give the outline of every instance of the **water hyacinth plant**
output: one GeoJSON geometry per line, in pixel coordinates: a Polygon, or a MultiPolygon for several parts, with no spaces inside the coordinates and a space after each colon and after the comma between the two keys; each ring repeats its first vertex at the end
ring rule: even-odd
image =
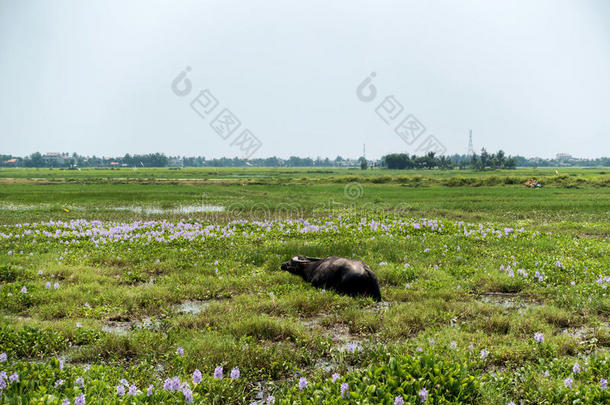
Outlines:
{"type": "Polygon", "coordinates": [[[193,384],[197,385],[197,384],[201,383],[202,379],[203,379],[202,374],[200,370],[196,369],[193,373],[192,378],[193,384]]]}

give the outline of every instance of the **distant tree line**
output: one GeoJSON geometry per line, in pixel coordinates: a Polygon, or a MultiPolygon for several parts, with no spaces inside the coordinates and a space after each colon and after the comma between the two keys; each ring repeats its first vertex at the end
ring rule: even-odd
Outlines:
{"type": "Polygon", "coordinates": [[[121,157],[111,157],[85,156],[75,153],[71,154],[67,153],[43,154],[37,152],[25,157],[20,157],[9,155],[0,155],[0,167],[25,167],[40,168],[44,167],[61,168],[110,167],[246,167],[250,166],[263,167],[324,167],[361,166],[361,159],[345,159],[340,156],[333,159],[319,157],[315,159],[308,157],[303,158],[295,156],[284,159],[277,157],[273,157],[253,159],[244,159],[236,157],[230,158],[224,157],[207,160],[202,156],[189,157],[183,156],[168,156],[162,153],[140,154],[127,154],[121,157]]]}
{"type": "Polygon", "coordinates": [[[511,169],[517,166],[521,167],[594,166],[610,166],[610,158],[606,157],[591,159],[561,158],[557,159],[527,158],[520,156],[508,156],[501,150],[491,155],[483,148],[479,154],[465,155],[438,156],[433,152],[420,156],[401,153],[384,155],[379,162],[368,161],[363,157],[356,159],[348,159],[338,156],[334,159],[317,157],[317,158],[291,156],[287,159],[276,157],[249,159],[222,157],[207,160],[204,156],[187,157],[183,156],[168,156],[162,153],[138,154],[126,154],[121,157],[111,157],[85,156],[74,153],[42,154],[38,152],[22,157],[0,154],[0,167],[63,168],[110,167],[271,167],[358,167],[365,169],[372,167],[382,167],[392,169],[463,169],[470,168],[476,170],[511,169]]]}
{"type": "Polygon", "coordinates": [[[536,157],[531,158],[527,158],[520,156],[514,156],[515,161],[517,166],[522,167],[555,167],[562,166],[601,167],[605,167],[610,166],[610,157],[604,157],[593,159],[564,158],[548,159],[544,159],[536,157]]]}
{"type": "Polygon", "coordinates": [[[470,155],[437,156],[433,151],[423,156],[403,154],[390,154],[382,157],[382,166],[391,169],[439,169],[444,170],[456,168],[462,169],[469,168],[481,171],[491,169],[512,169],[516,167],[516,160],[512,157],[507,157],[503,151],[501,150],[494,154],[490,154],[483,148],[480,155],[470,155]]]}
{"type": "Polygon", "coordinates": [[[397,169],[401,170],[408,169],[432,169],[436,168],[443,169],[450,169],[454,167],[453,162],[447,156],[436,156],[434,152],[429,152],[428,154],[423,156],[409,155],[404,153],[394,154],[390,154],[382,157],[382,167],[390,169],[397,169]]]}
{"type": "Polygon", "coordinates": [[[489,169],[514,169],[516,165],[515,159],[511,157],[507,157],[503,151],[501,150],[494,154],[489,154],[483,147],[480,155],[473,154],[470,158],[469,168],[480,171],[483,171],[489,169]]]}
{"type": "Polygon", "coordinates": [[[591,159],[562,158],[556,159],[528,158],[520,156],[508,156],[501,150],[495,153],[488,153],[484,147],[479,154],[465,155],[437,156],[433,151],[423,156],[410,155],[402,153],[385,155],[381,160],[381,166],[390,169],[452,169],[456,168],[461,169],[471,169],[479,171],[499,169],[513,169],[516,167],[551,167],[568,166],[591,167],[610,166],[610,158],[606,157],[591,159]]]}

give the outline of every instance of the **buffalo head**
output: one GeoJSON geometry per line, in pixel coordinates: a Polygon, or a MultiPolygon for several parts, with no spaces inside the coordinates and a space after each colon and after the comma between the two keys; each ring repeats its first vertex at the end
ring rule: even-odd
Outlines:
{"type": "Polygon", "coordinates": [[[283,270],[288,271],[292,274],[299,275],[303,275],[303,271],[306,265],[315,261],[319,260],[321,259],[308,257],[301,255],[292,257],[289,261],[282,263],[281,268],[283,270]]]}

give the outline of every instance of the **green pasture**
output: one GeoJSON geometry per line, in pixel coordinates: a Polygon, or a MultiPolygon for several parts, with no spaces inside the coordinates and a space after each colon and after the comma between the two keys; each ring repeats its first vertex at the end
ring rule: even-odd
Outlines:
{"type": "Polygon", "coordinates": [[[0,169],[0,355],[0,374],[0,403],[62,404],[84,398],[87,403],[186,403],[233,404],[395,404],[399,395],[405,403],[466,404],[502,404],[609,403],[610,394],[603,382],[610,377],[610,215],[609,175],[602,169],[522,169],[481,173],[466,171],[403,171],[332,169],[158,169],[82,170],[0,169]],[[349,297],[313,287],[279,268],[282,262],[295,255],[354,257],[367,262],[378,278],[384,302],[349,297]],[[536,176],[545,187],[530,190],[520,183],[536,176]],[[204,211],[207,206],[223,207],[221,211],[204,211]],[[174,378],[181,380],[176,390],[171,387],[174,378]],[[229,376],[237,367],[239,378],[229,376]]]}

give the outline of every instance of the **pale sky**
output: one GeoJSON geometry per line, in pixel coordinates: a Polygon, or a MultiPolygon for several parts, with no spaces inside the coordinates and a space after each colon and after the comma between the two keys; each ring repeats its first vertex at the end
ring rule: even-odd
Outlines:
{"type": "Polygon", "coordinates": [[[0,0],[0,153],[22,155],[38,151],[104,155],[161,152],[171,155],[240,156],[239,147],[231,144],[243,129],[249,129],[263,144],[251,157],[287,156],[360,157],[364,143],[369,159],[393,152],[414,152],[419,142],[432,133],[446,148],[446,154],[467,152],[468,130],[473,129],[474,148],[547,158],[564,151],[579,157],[610,156],[610,1],[511,0],[501,1],[310,0],[104,1],[36,1],[0,0]],[[414,145],[407,145],[394,131],[397,121],[386,124],[374,110],[390,94],[405,108],[397,120],[412,113],[427,129],[414,145]],[[229,108],[242,123],[225,141],[209,125],[222,108],[229,108]],[[207,117],[199,117],[189,104],[206,88],[220,104],[207,117]],[[189,65],[192,91],[182,98],[171,90],[172,80],[189,65]],[[370,103],[358,99],[355,88],[373,71],[377,97],[370,103]]]}

